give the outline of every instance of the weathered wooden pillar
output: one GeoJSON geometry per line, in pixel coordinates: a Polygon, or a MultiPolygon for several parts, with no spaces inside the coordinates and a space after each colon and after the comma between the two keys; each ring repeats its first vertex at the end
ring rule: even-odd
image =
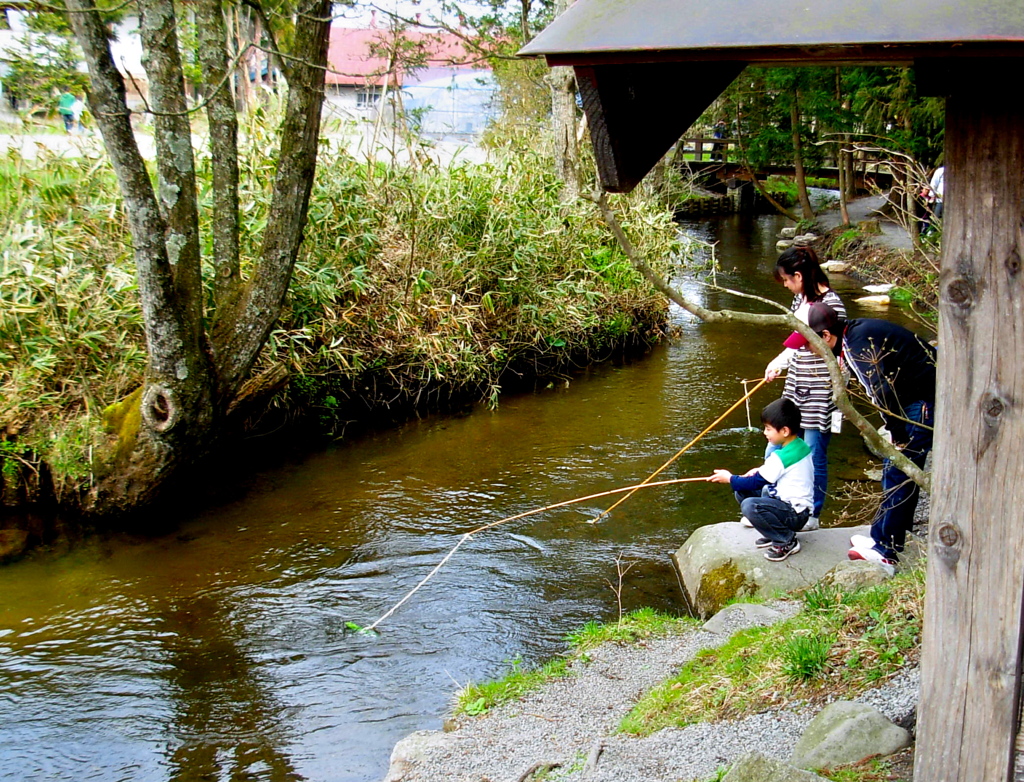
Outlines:
{"type": "Polygon", "coordinates": [[[915,777],[919,782],[1004,781],[1011,777],[1019,710],[1024,592],[1024,214],[1024,101],[997,96],[993,85],[1019,84],[1024,71],[1017,57],[982,65],[959,61],[951,70],[945,140],[945,204],[940,304],[940,332],[936,437],[922,668],[922,685],[915,777]]]}

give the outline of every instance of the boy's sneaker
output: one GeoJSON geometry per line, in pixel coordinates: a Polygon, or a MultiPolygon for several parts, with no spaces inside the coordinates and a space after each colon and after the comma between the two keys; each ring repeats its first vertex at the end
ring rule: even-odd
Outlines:
{"type": "Polygon", "coordinates": [[[801,547],[798,539],[794,537],[791,543],[784,545],[772,545],[765,553],[765,558],[770,561],[783,561],[791,555],[799,552],[801,547]]]}
{"type": "Polygon", "coordinates": [[[755,542],[755,547],[759,549],[768,547],[773,545],[773,541],[765,537],[759,537],[755,542]]]}
{"type": "Polygon", "coordinates": [[[753,528],[753,525],[746,516],[742,516],[739,522],[743,527],[753,528]]]}
{"type": "Polygon", "coordinates": [[[852,535],[850,539],[851,546],[854,548],[863,549],[873,549],[875,545],[875,542],[872,537],[861,535],[852,535]]]}
{"type": "Polygon", "coordinates": [[[810,516],[805,524],[800,531],[803,532],[814,531],[820,529],[820,521],[819,517],[815,516],[810,516]]]}
{"type": "Polygon", "coordinates": [[[896,561],[885,557],[874,548],[860,548],[854,547],[849,550],[848,557],[851,560],[861,560],[873,562],[880,565],[890,577],[895,571],[896,561]]]}

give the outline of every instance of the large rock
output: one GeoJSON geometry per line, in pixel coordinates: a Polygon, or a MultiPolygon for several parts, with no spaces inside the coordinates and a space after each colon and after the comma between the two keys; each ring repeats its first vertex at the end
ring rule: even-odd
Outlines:
{"type": "Polygon", "coordinates": [[[848,701],[837,701],[824,708],[810,723],[797,743],[790,761],[795,766],[806,769],[822,769],[859,762],[871,756],[888,756],[910,745],[911,737],[908,731],[894,724],[874,708],[865,704],[848,701]]]}
{"type": "Polygon", "coordinates": [[[442,745],[448,741],[446,734],[438,731],[423,730],[415,732],[407,736],[396,744],[391,755],[389,770],[383,782],[402,782],[413,769],[421,756],[431,748],[442,745]]]}
{"type": "Polygon", "coordinates": [[[878,563],[861,560],[847,561],[839,563],[822,578],[824,584],[835,587],[842,592],[853,592],[879,585],[892,576],[878,563]]]}
{"type": "Polygon", "coordinates": [[[824,782],[823,778],[813,773],[799,769],[787,763],[769,758],[758,752],[751,752],[741,758],[724,777],[722,782],[824,782]]]}
{"type": "Polygon", "coordinates": [[[799,534],[802,550],[781,562],[770,562],[764,558],[764,550],[754,547],[760,533],[737,522],[726,522],[698,528],[673,556],[684,589],[691,604],[702,618],[710,617],[734,597],[785,592],[813,585],[840,562],[846,560],[852,534],[869,534],[867,527],[823,529],[799,534]]]}

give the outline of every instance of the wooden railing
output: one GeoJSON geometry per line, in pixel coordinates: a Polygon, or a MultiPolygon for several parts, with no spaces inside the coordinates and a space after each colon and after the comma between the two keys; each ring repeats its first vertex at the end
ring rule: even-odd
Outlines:
{"type": "MultiPolygon", "coordinates": [[[[681,139],[679,143],[683,145],[683,155],[693,155],[692,160],[696,162],[714,161],[728,162],[730,158],[729,152],[735,148],[737,143],[735,139],[690,137],[681,139]]],[[[683,159],[691,159],[687,157],[683,159]]]]}

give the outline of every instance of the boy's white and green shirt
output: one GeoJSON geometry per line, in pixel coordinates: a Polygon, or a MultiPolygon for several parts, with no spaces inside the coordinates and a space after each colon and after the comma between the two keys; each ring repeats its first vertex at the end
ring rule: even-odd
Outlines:
{"type": "Polygon", "coordinates": [[[814,470],[809,447],[802,438],[797,437],[781,448],[772,452],[758,471],[763,479],[773,486],[768,495],[789,503],[799,512],[813,508],[814,470]]]}

